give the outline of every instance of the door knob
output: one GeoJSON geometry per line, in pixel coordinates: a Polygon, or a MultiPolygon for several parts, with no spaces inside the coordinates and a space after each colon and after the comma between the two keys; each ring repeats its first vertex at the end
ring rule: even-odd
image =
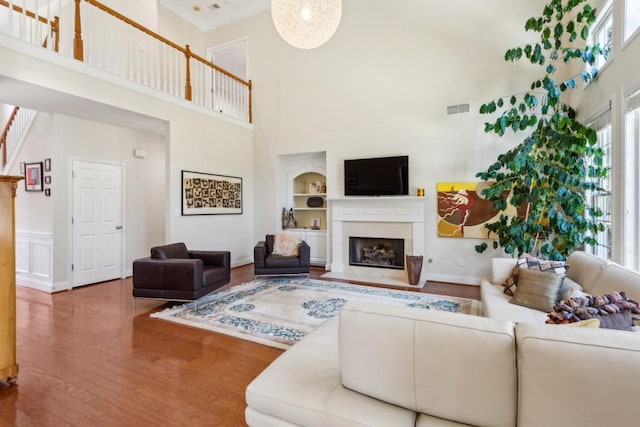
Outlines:
{"type": "Polygon", "coordinates": [[[119,225],[117,226],[116,227],[117,231],[118,230],[122,229],[122,227],[123,226],[119,225]]]}

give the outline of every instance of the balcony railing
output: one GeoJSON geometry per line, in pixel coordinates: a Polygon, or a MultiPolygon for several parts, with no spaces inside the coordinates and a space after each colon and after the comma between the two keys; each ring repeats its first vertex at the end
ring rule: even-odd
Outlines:
{"type": "Polygon", "coordinates": [[[0,6],[6,6],[6,16],[0,15],[0,31],[34,44],[42,45],[43,39],[46,47],[63,55],[71,56],[92,66],[170,95],[184,99],[200,106],[246,122],[252,123],[251,81],[245,81],[191,51],[189,44],[183,47],[177,44],[97,1],[91,0],[75,0],[71,3],[60,1],[33,0],[35,11],[29,11],[17,1],[0,0],[0,6]],[[49,18],[57,13],[61,18],[49,18]],[[45,43],[50,37],[54,43],[45,43]]]}

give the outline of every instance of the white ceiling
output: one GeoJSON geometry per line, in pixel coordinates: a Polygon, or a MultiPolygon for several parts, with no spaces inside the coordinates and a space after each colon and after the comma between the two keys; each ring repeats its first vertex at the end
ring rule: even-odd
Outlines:
{"type": "Polygon", "coordinates": [[[270,0],[160,0],[160,4],[192,24],[202,31],[209,31],[261,12],[270,9],[270,0]],[[214,5],[218,5],[217,9],[214,5]]]}

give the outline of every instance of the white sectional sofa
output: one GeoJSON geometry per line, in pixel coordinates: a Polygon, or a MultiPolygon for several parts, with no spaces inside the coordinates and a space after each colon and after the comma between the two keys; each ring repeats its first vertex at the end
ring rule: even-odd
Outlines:
{"type": "Polygon", "coordinates": [[[468,425],[502,427],[613,425],[637,425],[636,405],[640,394],[640,341],[637,335],[629,332],[533,323],[523,323],[413,308],[378,305],[360,302],[352,302],[345,305],[338,319],[328,320],[279,357],[247,387],[246,421],[251,426],[400,426],[441,427],[468,425]]]}
{"type": "MultiPolygon", "coordinates": [[[[585,292],[594,295],[601,295],[616,291],[624,291],[629,299],[640,302],[640,273],[625,268],[615,263],[609,262],[582,251],[576,251],[569,256],[566,262],[569,266],[564,286],[574,288],[578,287],[585,292]]],[[[517,260],[510,258],[494,258],[492,262],[492,277],[481,281],[481,295],[483,315],[492,319],[539,323],[545,322],[548,313],[534,309],[510,303],[511,296],[505,294],[502,283],[517,260]]]]}

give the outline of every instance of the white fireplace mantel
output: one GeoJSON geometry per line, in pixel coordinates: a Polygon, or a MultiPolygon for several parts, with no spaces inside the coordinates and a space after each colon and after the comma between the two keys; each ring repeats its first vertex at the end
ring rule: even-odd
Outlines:
{"type": "Polygon", "coordinates": [[[425,217],[425,197],[397,196],[383,196],[381,197],[350,197],[328,198],[331,213],[332,237],[331,272],[343,272],[347,258],[343,252],[344,248],[343,242],[346,237],[343,232],[344,223],[353,222],[392,223],[411,223],[412,246],[410,255],[424,255],[425,249],[424,227],[425,217]]]}

